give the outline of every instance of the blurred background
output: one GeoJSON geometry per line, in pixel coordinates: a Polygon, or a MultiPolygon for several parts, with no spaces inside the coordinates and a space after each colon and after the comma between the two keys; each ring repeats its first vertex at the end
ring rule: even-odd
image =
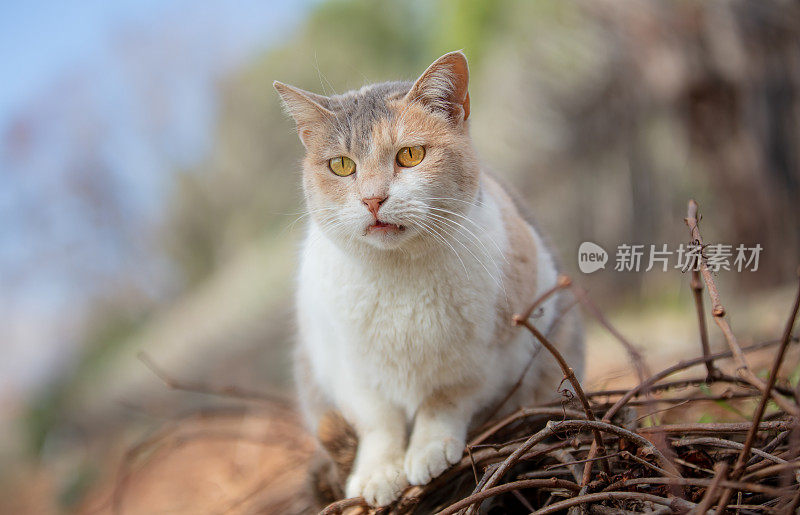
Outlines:
{"type": "MultiPolygon", "coordinates": [[[[485,162],[523,196],[560,254],[563,267],[651,358],[698,352],[688,278],[678,270],[629,273],[613,272],[613,251],[620,243],[678,245],[689,238],[683,219],[689,197],[700,201],[705,241],[763,246],[758,272],[720,272],[718,280],[726,300],[745,307],[732,320],[749,338],[775,337],[788,306],[800,249],[800,8],[790,1],[556,1],[378,0],[196,2],[139,0],[68,2],[31,1],[0,5],[0,493],[0,513],[188,511],[162,490],[163,504],[136,505],[146,494],[124,502],[109,493],[133,444],[175,419],[213,409],[240,415],[249,411],[234,400],[169,389],[138,356],[141,352],[172,378],[212,388],[231,387],[276,394],[289,391],[293,275],[304,224],[298,173],[302,148],[270,84],[276,79],[322,94],[338,93],[375,81],[416,78],[439,54],[462,48],[470,60],[473,139],[485,162]],[[577,272],[577,246],[584,241],[596,242],[612,253],[610,266],[588,277],[577,272]]],[[[245,504],[225,505],[242,493],[237,485],[263,475],[263,463],[274,450],[244,451],[239,447],[206,448],[209,467],[196,479],[183,467],[162,473],[187,479],[170,487],[212,497],[213,511],[237,511],[245,504]],[[242,458],[234,463],[212,461],[232,453],[242,458]]],[[[589,380],[599,386],[618,376],[622,351],[592,325],[589,380]]],[[[256,420],[252,432],[269,432],[256,420]]]]}

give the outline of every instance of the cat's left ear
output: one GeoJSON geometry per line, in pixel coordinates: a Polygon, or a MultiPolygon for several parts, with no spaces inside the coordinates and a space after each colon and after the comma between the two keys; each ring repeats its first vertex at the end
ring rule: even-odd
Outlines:
{"type": "Polygon", "coordinates": [[[435,61],[416,81],[406,96],[406,102],[419,102],[436,112],[442,112],[458,125],[468,118],[470,111],[470,102],[468,90],[469,72],[466,56],[460,51],[455,51],[444,55],[435,61]]]}
{"type": "Polygon", "coordinates": [[[292,116],[296,123],[298,134],[304,146],[308,147],[309,140],[316,129],[332,120],[336,116],[328,108],[330,99],[274,80],[273,85],[281,97],[285,110],[292,116]]]}

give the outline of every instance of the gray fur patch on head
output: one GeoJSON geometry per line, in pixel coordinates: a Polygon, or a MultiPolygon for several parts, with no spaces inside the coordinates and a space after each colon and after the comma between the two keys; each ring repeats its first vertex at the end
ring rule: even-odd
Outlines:
{"type": "Polygon", "coordinates": [[[339,95],[331,96],[327,105],[335,115],[335,124],[332,136],[340,138],[348,152],[352,152],[357,155],[367,153],[373,129],[380,120],[393,118],[393,113],[389,106],[389,102],[404,97],[412,87],[412,83],[405,81],[397,81],[374,84],[339,95]]]}

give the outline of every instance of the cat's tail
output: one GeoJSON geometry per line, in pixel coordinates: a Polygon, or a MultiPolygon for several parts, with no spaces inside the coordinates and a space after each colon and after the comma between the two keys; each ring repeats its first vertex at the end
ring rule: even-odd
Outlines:
{"type": "Polygon", "coordinates": [[[327,451],[336,467],[341,473],[343,477],[347,477],[351,470],[356,454],[358,442],[357,434],[354,429],[343,417],[338,411],[331,410],[325,413],[320,420],[318,427],[318,438],[323,448],[327,451]]]}
{"type": "Polygon", "coordinates": [[[310,477],[310,489],[321,507],[344,497],[344,484],[351,471],[355,459],[358,443],[357,433],[338,411],[331,410],[324,413],[319,420],[318,424],[317,437],[325,452],[319,452],[311,466],[310,477]]]}

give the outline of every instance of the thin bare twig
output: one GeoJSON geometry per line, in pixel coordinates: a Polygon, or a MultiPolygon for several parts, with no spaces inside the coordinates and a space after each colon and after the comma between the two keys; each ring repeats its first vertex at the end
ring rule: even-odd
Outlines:
{"type": "MultiPolygon", "coordinates": [[[[642,484],[664,484],[686,486],[704,486],[709,487],[715,481],[711,479],[693,478],[650,477],[648,478],[636,478],[619,481],[608,486],[604,491],[612,491],[642,484]]],[[[728,480],[721,480],[717,482],[720,486],[730,487],[753,492],[763,493],[774,496],[779,496],[784,493],[780,489],[749,482],[750,483],[728,480]]]]}
{"type": "Polygon", "coordinates": [[[742,479],[749,479],[766,477],[780,471],[790,471],[800,469],[800,461],[792,461],[787,463],[772,465],[745,475],[742,479]]]}
{"type": "MultiPolygon", "coordinates": [[[[753,425],[751,422],[745,423],[687,423],[663,425],[654,427],[646,427],[637,429],[638,434],[663,432],[664,433],[678,433],[682,434],[689,433],[744,433],[750,431],[753,425]]],[[[764,431],[775,430],[784,431],[793,426],[797,421],[793,419],[771,421],[761,422],[758,426],[758,431],[764,431]]]]}
{"type": "Polygon", "coordinates": [[[667,477],[671,476],[671,473],[641,458],[627,451],[623,451],[620,455],[625,459],[633,460],[643,466],[649,468],[662,475],[667,477]]]}
{"type": "MultiPolygon", "coordinates": [[[[521,373],[518,379],[499,403],[497,403],[490,413],[486,415],[481,425],[488,423],[494,418],[519,389],[540,351],[542,347],[538,347],[533,352],[528,362],[521,373]]],[[[559,275],[555,285],[551,288],[547,290],[537,298],[521,316],[523,318],[527,320],[531,317],[535,309],[555,293],[570,286],[572,280],[567,276],[563,275],[559,275]]],[[[570,306],[555,318],[551,326],[555,326],[561,318],[572,306],[570,306]]]]}
{"type": "MultiPolygon", "coordinates": [[[[672,442],[672,446],[706,445],[717,447],[739,450],[743,450],[745,446],[743,444],[729,440],[711,437],[701,437],[697,438],[684,438],[672,442]]],[[[785,463],[788,461],[758,449],[752,449],[753,454],[776,463],[785,463]]]]}
{"type": "MultiPolygon", "coordinates": [[[[738,456],[731,475],[732,480],[738,480],[745,471],[745,466],[750,456],[750,452],[755,439],[759,424],[765,412],[767,403],[770,398],[770,393],[775,383],[788,346],[791,335],[800,307],[800,284],[798,289],[790,316],[786,324],[779,348],[774,360],[766,386],[754,416],[752,426],[748,432],[741,452],[738,456]]],[[[722,492],[721,506],[724,507],[727,503],[733,490],[727,489],[722,492]]],[[[800,267],[797,274],[800,280],[800,267]]]]}
{"type": "Polygon", "coordinates": [[[525,418],[537,416],[581,418],[585,417],[585,413],[567,408],[543,407],[539,408],[522,408],[511,414],[493,425],[472,439],[468,445],[474,446],[481,444],[501,429],[518,420],[525,418]]]}
{"type": "MultiPolygon", "coordinates": [[[[725,316],[725,310],[721,303],[719,293],[710,270],[704,260],[701,258],[697,264],[709,290],[709,294],[712,304],[712,316],[721,318],[725,316]]],[[[698,205],[694,198],[688,201],[687,216],[684,220],[689,229],[692,243],[698,246],[702,249],[703,243],[698,224],[699,222],[698,205]]],[[[746,364],[742,354],[734,352],[737,356],[737,360],[741,359],[740,364],[746,364]]]]}
{"type": "Polygon", "coordinates": [[[674,511],[683,512],[688,511],[696,507],[695,504],[677,497],[670,498],[666,498],[644,493],[634,492],[599,492],[597,493],[587,494],[574,497],[552,504],[547,507],[534,512],[534,515],[544,515],[557,512],[570,507],[597,501],[615,500],[619,501],[630,500],[644,501],[669,507],[674,511]]]}
{"type": "MultiPolygon", "coordinates": [[[[696,309],[702,351],[704,357],[710,356],[710,349],[708,337],[708,333],[703,304],[703,284],[701,280],[699,271],[693,265],[690,286],[692,290],[696,309]]],[[[711,382],[719,373],[714,365],[713,361],[709,360],[705,362],[707,371],[707,382],[711,382]]]]}
{"type": "Polygon", "coordinates": [[[485,483],[483,489],[489,488],[495,485],[499,480],[519,459],[525,452],[536,444],[553,435],[558,431],[573,429],[584,429],[602,431],[623,437],[640,446],[649,449],[664,469],[680,478],[680,474],[673,464],[648,440],[637,434],[615,425],[595,420],[567,420],[560,422],[549,421],[545,428],[533,435],[502,462],[485,483]]]}
{"type": "MultiPolygon", "coordinates": [[[[680,362],[657,373],[626,392],[608,409],[601,420],[609,422],[630,399],[641,394],[656,383],[669,376],[699,364],[718,359],[728,358],[734,356],[734,348],[704,357],[700,357],[680,362]]],[[[717,424],[682,424],[678,425],[666,426],[661,425],[654,428],[640,428],[639,433],[654,432],[668,432],[673,431],[678,432],[687,431],[714,432],[722,427],[717,424]]],[[[763,348],[776,342],[765,342],[760,344],[756,344],[739,350],[743,352],[763,348]]],[[[793,427],[793,422],[776,422],[784,430],[793,427]]],[[[750,428],[750,424],[738,424],[737,430],[747,432],[750,428]]],[[[594,443],[589,452],[589,457],[595,457],[596,451],[594,443]]],[[[731,424],[726,424],[727,429],[732,431],[731,424]]],[[[761,428],[766,424],[762,423],[761,428]]]]}
{"type": "Polygon", "coordinates": [[[451,515],[476,503],[499,494],[526,488],[550,488],[565,489],[576,493],[580,488],[576,483],[561,479],[551,478],[549,479],[526,479],[503,484],[495,487],[489,488],[473,494],[457,502],[438,512],[437,515],[451,515]]]}
{"type": "Polygon", "coordinates": [[[522,319],[527,320],[531,317],[536,308],[543,303],[554,294],[563,289],[570,287],[573,281],[567,276],[563,275],[559,275],[555,285],[551,288],[547,290],[542,294],[524,311],[522,315],[519,315],[522,319]]]}
{"type": "Polygon", "coordinates": [[[491,421],[501,410],[520,388],[524,381],[524,380],[540,351],[542,347],[540,347],[533,350],[528,362],[519,376],[517,380],[502,399],[497,404],[488,415],[486,415],[481,425],[481,426],[491,421]]]}
{"type": "Polygon", "coordinates": [[[279,395],[271,394],[244,389],[234,386],[228,386],[217,388],[198,382],[179,381],[174,379],[161,369],[147,353],[143,352],[139,352],[137,356],[140,361],[170,389],[178,390],[195,393],[266,403],[271,407],[277,406],[282,408],[291,409],[292,404],[289,399],[279,395]]]}
{"type": "Polygon", "coordinates": [[[714,502],[716,500],[719,484],[726,479],[727,473],[729,466],[725,461],[716,463],[714,468],[715,472],[713,479],[708,487],[704,496],[701,502],[693,513],[700,515],[705,514],[714,502]]]}
{"type": "Polygon", "coordinates": [[[634,366],[634,368],[640,381],[651,375],[651,373],[641,353],[636,346],[623,336],[605,316],[596,304],[591,299],[585,290],[576,285],[571,288],[576,297],[580,302],[606,330],[620,342],[626,350],[634,366]]]}
{"type": "MultiPolygon", "coordinates": [[[[581,385],[574,373],[574,371],[569,365],[555,346],[533,325],[527,320],[515,314],[513,321],[515,325],[521,325],[528,329],[539,341],[554,357],[558,363],[564,375],[564,378],[569,381],[581,403],[587,418],[590,421],[594,421],[595,417],[590,405],[584,393],[581,385]]],[[[592,429],[600,457],[605,455],[604,445],[602,435],[599,430],[592,429]]],[[[606,473],[610,472],[608,460],[604,459],[600,461],[603,469],[606,473]]],[[[584,482],[588,473],[584,470],[584,482]]]]}
{"type": "Polygon", "coordinates": [[[320,513],[320,515],[340,515],[345,509],[353,507],[370,507],[362,497],[356,497],[354,498],[349,498],[338,501],[328,505],[320,513]]]}
{"type": "MultiPolygon", "coordinates": [[[[702,257],[699,261],[700,271],[708,289],[712,304],[712,317],[721,330],[739,366],[739,372],[745,380],[759,389],[769,395],[766,383],[756,376],[750,368],[748,363],[726,318],[726,312],[721,303],[719,293],[710,270],[702,257]]],[[[702,248],[703,242],[698,226],[698,203],[693,199],[688,202],[687,216],[685,221],[690,231],[692,242],[698,245],[702,248]]],[[[790,414],[796,415],[800,414],[796,406],[776,394],[773,398],[778,405],[790,414]]]]}

